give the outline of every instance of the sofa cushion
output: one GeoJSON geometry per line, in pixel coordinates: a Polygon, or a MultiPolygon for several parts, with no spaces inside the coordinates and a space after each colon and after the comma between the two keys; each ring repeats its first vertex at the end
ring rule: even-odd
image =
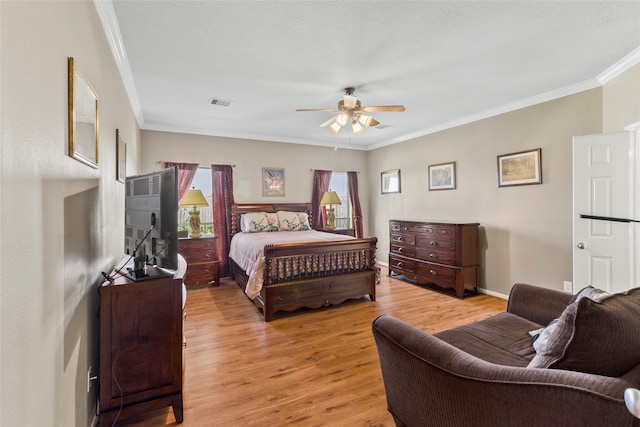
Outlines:
{"type": "Polygon", "coordinates": [[[487,319],[434,334],[438,338],[472,355],[488,362],[502,365],[518,367],[526,367],[535,354],[527,331],[540,327],[540,325],[510,313],[501,313],[487,319]]]}
{"type": "Polygon", "coordinates": [[[637,323],[640,316],[640,288],[635,288],[623,293],[613,294],[599,299],[595,301],[589,298],[582,298],[568,306],[560,317],[556,328],[549,338],[547,345],[542,348],[529,364],[529,368],[555,368],[616,377],[624,374],[640,362],[640,328],[637,323]]]}

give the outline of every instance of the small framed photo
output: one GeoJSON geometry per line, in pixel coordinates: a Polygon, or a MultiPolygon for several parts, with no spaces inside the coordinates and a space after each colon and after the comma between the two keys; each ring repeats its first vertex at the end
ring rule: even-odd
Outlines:
{"type": "Polygon", "coordinates": [[[285,183],[284,168],[262,168],[262,193],[263,197],[281,196],[285,196],[285,183]]]}
{"type": "Polygon", "coordinates": [[[93,168],[98,168],[98,97],[89,82],[78,70],[73,57],[68,57],[68,64],[68,143],[69,156],[93,168]]]}
{"type": "Polygon", "coordinates": [[[401,186],[400,169],[394,169],[396,170],[391,170],[381,173],[381,194],[394,193],[401,193],[401,186]]]}
{"type": "Polygon", "coordinates": [[[539,184],[542,184],[541,157],[541,148],[497,156],[498,182],[498,187],[539,184]]]}
{"type": "Polygon", "coordinates": [[[122,136],[121,132],[116,128],[116,177],[117,181],[124,183],[126,176],[126,142],[122,136]]]}
{"type": "Polygon", "coordinates": [[[456,189],[456,162],[448,162],[450,163],[445,163],[430,165],[428,167],[428,185],[429,191],[440,190],[447,190],[456,189]]]}

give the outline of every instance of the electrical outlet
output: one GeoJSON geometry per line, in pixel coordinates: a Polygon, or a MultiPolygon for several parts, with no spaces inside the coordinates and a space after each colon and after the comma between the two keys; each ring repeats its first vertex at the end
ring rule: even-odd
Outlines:
{"type": "Polygon", "coordinates": [[[572,282],[568,281],[564,281],[564,291],[567,292],[572,292],[572,282]]]}
{"type": "Polygon", "coordinates": [[[98,379],[98,377],[97,375],[93,375],[92,376],[93,372],[91,365],[88,369],[87,374],[87,393],[89,393],[91,389],[91,385],[92,381],[94,381],[98,379]]]}

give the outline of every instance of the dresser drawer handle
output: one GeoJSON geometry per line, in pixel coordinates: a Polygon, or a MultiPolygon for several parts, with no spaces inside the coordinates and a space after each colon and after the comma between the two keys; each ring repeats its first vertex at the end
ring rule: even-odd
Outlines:
{"type": "Polygon", "coordinates": [[[399,236],[396,240],[401,242],[402,241],[404,240],[403,237],[399,236]]]}
{"type": "Polygon", "coordinates": [[[431,241],[430,244],[432,246],[438,246],[438,243],[435,241],[431,241]]]}
{"type": "Polygon", "coordinates": [[[397,252],[403,252],[404,250],[404,248],[400,247],[398,249],[397,247],[397,252]]]}
{"type": "Polygon", "coordinates": [[[432,253],[428,255],[430,256],[428,257],[433,258],[437,258],[437,255],[433,253],[432,253]]]}
{"type": "Polygon", "coordinates": [[[398,262],[397,265],[397,267],[401,267],[403,264],[403,262],[398,262]]]}
{"type": "Polygon", "coordinates": [[[429,270],[429,274],[433,275],[433,276],[437,275],[437,272],[434,270],[429,270]]]}

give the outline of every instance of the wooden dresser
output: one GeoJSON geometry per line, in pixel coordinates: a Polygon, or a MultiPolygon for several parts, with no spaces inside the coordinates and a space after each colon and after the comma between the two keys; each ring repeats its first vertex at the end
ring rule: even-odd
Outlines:
{"type": "Polygon", "coordinates": [[[178,244],[179,252],[185,259],[187,263],[187,270],[184,279],[184,283],[188,287],[207,285],[219,285],[219,263],[217,253],[217,237],[188,238],[180,238],[178,244]]]}
{"type": "Polygon", "coordinates": [[[477,286],[479,270],[478,237],[478,223],[467,223],[463,224],[438,222],[422,222],[395,220],[390,220],[390,231],[389,274],[403,275],[408,280],[422,284],[436,285],[445,289],[453,289],[457,298],[477,293],[477,286]]]}
{"type": "Polygon", "coordinates": [[[99,310],[100,326],[100,384],[99,403],[100,413],[99,422],[101,427],[112,426],[116,420],[120,421],[136,416],[141,413],[172,405],[177,423],[183,422],[183,401],[182,390],[183,368],[183,299],[182,280],[174,277],[161,277],[136,282],[122,276],[115,279],[113,283],[105,282],[99,288],[100,300],[99,310]]]}

